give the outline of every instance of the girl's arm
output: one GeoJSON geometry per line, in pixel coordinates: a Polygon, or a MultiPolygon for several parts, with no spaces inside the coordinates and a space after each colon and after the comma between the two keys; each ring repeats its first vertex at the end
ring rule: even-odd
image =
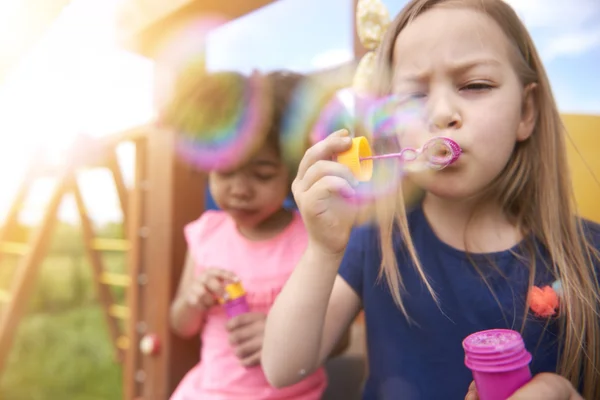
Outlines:
{"type": "Polygon", "coordinates": [[[187,252],[184,266],[184,270],[181,276],[177,292],[170,308],[170,324],[173,331],[180,336],[185,337],[190,337],[199,333],[202,329],[204,322],[205,309],[197,304],[195,305],[190,302],[190,295],[193,291],[193,286],[198,284],[195,274],[195,264],[189,252],[187,252]]]}
{"type": "Polygon", "coordinates": [[[360,298],[354,291],[337,273],[343,254],[328,254],[320,252],[309,246],[276,300],[267,318],[262,354],[263,369],[270,384],[276,387],[285,387],[298,382],[321,366],[331,352],[343,333],[357,315],[361,307],[360,298]]]}
{"type": "Polygon", "coordinates": [[[332,351],[327,358],[333,358],[341,355],[345,353],[348,349],[350,345],[351,335],[351,325],[342,335],[334,347],[332,351]]]}

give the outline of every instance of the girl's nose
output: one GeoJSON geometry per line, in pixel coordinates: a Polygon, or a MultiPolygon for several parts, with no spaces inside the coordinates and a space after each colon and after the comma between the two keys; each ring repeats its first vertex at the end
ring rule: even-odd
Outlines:
{"type": "Polygon", "coordinates": [[[248,181],[248,177],[241,175],[237,175],[231,180],[230,185],[230,194],[233,196],[245,198],[251,196],[251,186],[248,181]]]}
{"type": "Polygon", "coordinates": [[[429,115],[430,119],[429,126],[430,131],[434,133],[440,131],[450,129],[459,129],[462,125],[462,118],[455,104],[452,102],[451,95],[447,94],[446,95],[442,94],[435,97],[430,100],[429,115]]]}
{"type": "Polygon", "coordinates": [[[430,131],[435,132],[448,129],[453,129],[451,128],[457,129],[462,126],[461,118],[458,114],[454,113],[455,114],[448,114],[439,116],[433,119],[430,124],[430,131]]]}

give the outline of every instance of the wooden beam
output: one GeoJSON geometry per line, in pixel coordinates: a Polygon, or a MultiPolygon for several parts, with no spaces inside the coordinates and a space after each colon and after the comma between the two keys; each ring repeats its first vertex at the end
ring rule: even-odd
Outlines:
{"type": "Polygon", "coordinates": [[[123,215],[123,223],[124,231],[127,232],[128,222],[129,219],[128,214],[128,192],[120,165],[119,166],[117,151],[116,153],[116,147],[110,151],[107,162],[107,166],[111,173],[116,190],[118,195],[119,201],[123,215]]]}
{"type": "Polygon", "coordinates": [[[210,15],[221,17],[227,20],[233,20],[272,3],[277,0],[179,0],[167,1],[143,0],[127,0],[119,15],[119,27],[118,31],[119,41],[124,48],[150,58],[155,58],[157,46],[167,33],[184,21],[203,16],[210,15]]]}
{"type": "MultiPolygon", "coordinates": [[[[204,199],[206,184],[206,177],[178,160],[174,147],[174,137],[172,133],[155,131],[148,136],[147,161],[147,191],[143,194],[144,200],[143,218],[146,222],[142,234],[140,252],[142,270],[138,275],[138,306],[131,309],[137,312],[136,340],[131,343],[131,350],[138,352],[138,359],[131,371],[136,384],[131,392],[135,395],[126,399],[140,397],[146,399],[167,399],[183,377],[199,360],[199,339],[181,339],[172,333],[169,324],[169,311],[182,271],[187,246],[184,239],[183,231],[184,225],[200,216],[204,209],[204,199]],[[139,355],[139,339],[145,334],[156,334],[160,342],[160,351],[154,355],[139,355]]],[[[135,313],[131,319],[136,319],[135,313]]]]}
{"type": "Polygon", "coordinates": [[[123,371],[123,400],[130,400],[140,399],[138,395],[141,391],[142,385],[136,378],[136,373],[141,366],[141,355],[138,344],[143,333],[141,317],[141,311],[143,307],[141,286],[145,282],[143,274],[143,261],[142,254],[145,243],[142,236],[145,227],[144,212],[146,195],[145,197],[147,174],[147,146],[146,139],[135,142],[135,162],[134,181],[133,186],[128,196],[128,206],[129,224],[127,228],[127,237],[130,244],[130,248],[127,259],[128,267],[128,273],[131,278],[131,283],[126,293],[131,316],[126,325],[128,342],[123,371]]]}
{"type": "Polygon", "coordinates": [[[3,371],[21,319],[25,311],[34,288],[41,264],[49,245],[51,233],[55,225],[57,212],[63,198],[73,178],[73,170],[70,163],[66,163],[53,191],[39,227],[31,240],[31,249],[21,260],[11,283],[10,298],[2,313],[0,320],[0,373],[3,371]]]}
{"type": "Polygon", "coordinates": [[[76,179],[72,179],[70,186],[71,191],[74,196],[80,219],[84,246],[92,271],[92,280],[95,287],[98,301],[101,305],[105,321],[107,325],[111,343],[113,347],[115,359],[120,362],[124,359],[121,351],[117,346],[117,340],[121,335],[121,331],[118,323],[111,314],[110,308],[114,302],[114,297],[109,287],[108,287],[101,282],[104,271],[104,263],[101,255],[92,245],[95,237],[93,225],[91,221],[76,179]]]}

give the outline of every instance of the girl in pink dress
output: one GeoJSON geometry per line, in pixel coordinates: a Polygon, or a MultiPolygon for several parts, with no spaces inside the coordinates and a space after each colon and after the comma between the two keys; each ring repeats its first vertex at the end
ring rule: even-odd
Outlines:
{"type": "Polygon", "coordinates": [[[290,170],[280,157],[279,134],[282,116],[291,100],[292,89],[300,82],[301,75],[285,73],[273,73],[267,77],[271,82],[274,104],[269,131],[263,145],[238,165],[209,172],[210,191],[216,203],[222,211],[207,211],[185,227],[185,235],[188,245],[188,256],[178,291],[171,307],[171,327],[178,334],[187,338],[200,333],[202,346],[199,363],[185,376],[172,396],[171,400],[228,400],[293,399],[312,400],[321,398],[327,383],[326,375],[322,367],[295,385],[281,389],[270,387],[260,366],[265,318],[275,299],[306,248],[307,236],[301,217],[297,212],[283,208],[283,203],[290,191],[290,170]],[[223,294],[225,285],[239,280],[245,290],[250,312],[229,318],[219,301],[223,294]]]}

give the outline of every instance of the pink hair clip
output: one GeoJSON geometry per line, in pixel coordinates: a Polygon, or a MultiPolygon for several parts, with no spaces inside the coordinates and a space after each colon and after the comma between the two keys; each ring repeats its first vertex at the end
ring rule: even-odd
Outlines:
{"type": "Polygon", "coordinates": [[[560,296],[562,293],[562,288],[560,280],[556,280],[551,287],[547,285],[541,288],[534,285],[530,290],[527,299],[527,303],[532,312],[537,316],[541,318],[549,318],[557,315],[560,307],[560,296]]]}

